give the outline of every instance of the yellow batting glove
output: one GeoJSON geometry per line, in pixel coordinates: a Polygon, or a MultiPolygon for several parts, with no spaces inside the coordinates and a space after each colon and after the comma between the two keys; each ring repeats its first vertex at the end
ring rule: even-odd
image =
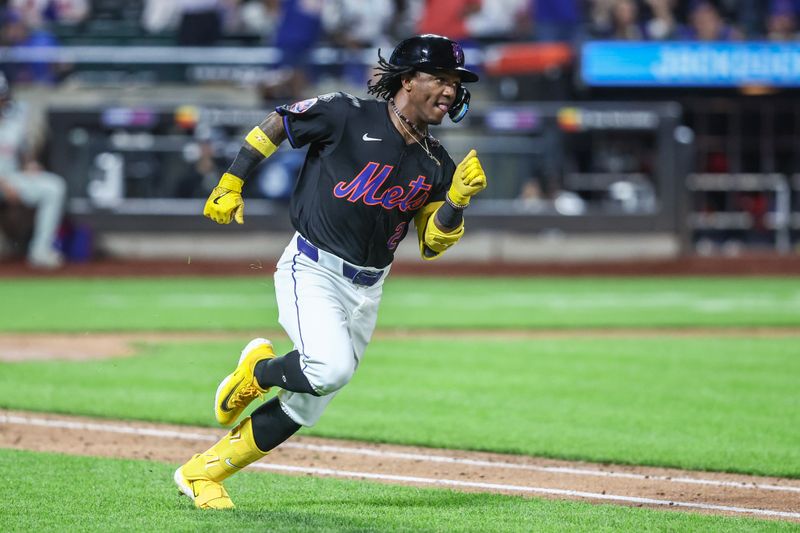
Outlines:
{"type": "Polygon", "coordinates": [[[221,178],[218,184],[212,191],[205,204],[203,215],[220,224],[229,224],[233,219],[239,224],[244,224],[243,203],[241,192],[244,181],[240,178],[226,172],[221,178]]]}
{"type": "Polygon", "coordinates": [[[472,149],[458,165],[454,173],[451,186],[448,192],[448,197],[450,201],[458,207],[466,207],[472,197],[487,187],[487,183],[485,174],[477,157],[476,149],[472,149]]]}

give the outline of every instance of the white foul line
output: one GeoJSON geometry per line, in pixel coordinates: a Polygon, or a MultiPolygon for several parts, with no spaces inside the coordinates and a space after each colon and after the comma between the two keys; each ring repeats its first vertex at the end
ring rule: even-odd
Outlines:
{"type": "MultiPolygon", "coordinates": [[[[667,481],[669,482],[729,487],[744,489],[756,489],[800,493],[800,487],[694,478],[662,476],[564,467],[528,465],[499,461],[487,461],[452,457],[439,455],[396,452],[357,447],[347,447],[290,442],[285,442],[281,447],[316,451],[401,459],[408,460],[468,465],[482,467],[493,467],[575,475],[667,481]]],[[[0,422],[12,424],[24,424],[80,430],[99,431],[195,441],[217,441],[219,436],[159,429],[141,428],[108,424],[64,421],[6,415],[0,415],[0,422]]]]}
{"type": "MultiPolygon", "coordinates": [[[[569,490],[442,479],[347,471],[262,463],[255,463],[252,467],[270,470],[298,472],[341,477],[371,479],[451,486],[536,493],[665,506],[670,506],[753,514],[789,518],[800,518],[800,513],[653,499],[569,490]]],[[[800,487],[752,484],[688,478],[672,478],[664,476],[647,476],[636,474],[619,473],[558,467],[541,467],[504,462],[479,461],[445,456],[382,451],[364,448],[354,448],[296,443],[285,443],[281,446],[310,450],[439,462],[510,468],[522,468],[530,470],[583,475],[629,477],[640,479],[654,479],[667,481],[732,486],[739,488],[767,488],[771,490],[800,491],[800,487]]],[[[216,441],[220,437],[205,434],[150,428],[139,428],[114,424],[68,421],[0,414],[0,423],[29,425],[67,429],[105,432],[196,441],[216,441]]]]}
{"type": "Polygon", "coordinates": [[[800,518],[800,513],[747,508],[720,505],[684,502],[579,491],[564,489],[557,489],[523,486],[453,480],[445,479],[345,471],[320,468],[291,466],[263,463],[256,463],[249,466],[261,469],[305,473],[341,477],[396,481],[414,483],[523,492],[553,495],[566,496],[663,506],[681,507],[741,513],[747,513],[786,518],[800,518]]]}
{"type": "Polygon", "coordinates": [[[216,441],[219,437],[197,433],[181,432],[169,430],[130,427],[121,425],[78,422],[25,417],[10,415],[0,415],[0,422],[8,424],[16,424],[29,425],[67,429],[82,430],[149,436],[163,438],[172,438],[196,441],[216,441]]]}
{"type": "Polygon", "coordinates": [[[730,487],[746,489],[757,489],[792,492],[800,492],[800,487],[775,485],[692,478],[663,476],[618,472],[613,472],[589,469],[578,469],[570,467],[541,466],[521,464],[499,461],[489,461],[460,458],[438,455],[420,454],[400,452],[394,452],[364,448],[353,448],[288,442],[281,446],[314,451],[330,452],[421,461],[469,465],[474,466],[503,468],[587,476],[627,478],[631,479],[654,480],[683,483],[730,487]]]}

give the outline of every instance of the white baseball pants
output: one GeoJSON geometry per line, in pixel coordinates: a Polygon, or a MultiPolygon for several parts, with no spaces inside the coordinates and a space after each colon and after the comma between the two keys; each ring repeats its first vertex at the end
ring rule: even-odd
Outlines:
{"type": "MultiPolygon", "coordinates": [[[[302,370],[311,385],[321,396],[280,390],[279,395],[280,403],[288,416],[302,426],[313,426],[338,391],[349,382],[358,366],[375,328],[383,283],[388,273],[388,267],[378,282],[369,287],[355,284],[341,273],[345,261],[335,255],[319,250],[316,262],[298,249],[298,234],[296,233],[280,258],[274,278],[276,295],[279,311],[279,321],[301,355],[302,370]]],[[[348,264],[357,269],[375,270],[348,264]]]]}

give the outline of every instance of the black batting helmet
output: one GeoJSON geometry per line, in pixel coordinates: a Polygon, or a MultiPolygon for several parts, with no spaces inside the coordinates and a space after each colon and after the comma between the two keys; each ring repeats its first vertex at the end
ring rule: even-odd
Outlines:
{"type": "Polygon", "coordinates": [[[433,34],[426,34],[405,39],[396,46],[389,60],[392,65],[399,67],[409,67],[420,70],[435,70],[444,69],[456,71],[460,75],[462,82],[475,82],[479,79],[478,75],[464,67],[464,53],[460,44],[445,37],[433,34]]]}

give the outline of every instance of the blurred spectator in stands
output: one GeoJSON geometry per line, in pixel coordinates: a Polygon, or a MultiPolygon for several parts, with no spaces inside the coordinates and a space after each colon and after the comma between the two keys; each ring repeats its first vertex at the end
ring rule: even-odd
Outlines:
{"type": "Polygon", "coordinates": [[[8,205],[22,205],[36,209],[34,222],[33,235],[28,248],[28,261],[31,266],[39,268],[57,268],[62,265],[63,260],[60,254],[54,247],[54,241],[61,221],[66,190],[64,181],[60,176],[44,171],[41,164],[36,160],[30,137],[30,129],[31,121],[27,106],[19,102],[12,101],[10,87],[5,77],[0,73],[0,199],[8,205]]]}
{"type": "Polygon", "coordinates": [[[363,59],[364,52],[369,49],[376,48],[386,43],[386,35],[395,14],[395,0],[370,0],[369,9],[364,9],[363,0],[325,0],[322,11],[322,25],[332,44],[343,49],[345,56],[339,74],[346,81],[360,89],[366,83],[368,69],[363,59]]]}
{"type": "Polygon", "coordinates": [[[546,209],[548,203],[543,192],[541,183],[539,179],[535,177],[530,177],[522,182],[519,193],[517,197],[518,201],[518,205],[528,212],[540,212],[546,209]]]}
{"type": "Polygon", "coordinates": [[[723,17],[736,22],[737,25],[742,32],[745,38],[759,40],[763,39],[765,33],[764,28],[768,9],[764,9],[767,2],[763,0],[721,0],[721,4],[724,8],[723,13],[723,17]]]}
{"type": "Polygon", "coordinates": [[[158,34],[170,30],[174,30],[177,26],[177,19],[178,15],[177,4],[173,2],[166,2],[162,0],[144,0],[141,23],[143,28],[149,33],[158,34]]]}
{"type": "Polygon", "coordinates": [[[533,27],[533,33],[536,40],[544,42],[570,42],[578,38],[580,30],[583,24],[582,7],[578,0],[530,0],[530,10],[533,27]]]}
{"type": "Polygon", "coordinates": [[[267,99],[297,99],[303,96],[313,75],[310,63],[311,52],[322,36],[322,9],[324,0],[267,0],[271,8],[279,10],[278,22],[275,34],[268,39],[268,44],[279,49],[281,56],[274,78],[265,81],[261,86],[262,98],[267,99]]]}
{"type": "Polygon", "coordinates": [[[464,45],[464,41],[468,41],[470,36],[467,27],[467,20],[469,16],[478,12],[481,8],[482,0],[426,0],[417,27],[417,33],[422,34],[430,33],[445,36],[452,40],[459,41],[464,45]]]}
{"type": "Polygon", "coordinates": [[[615,0],[588,0],[586,28],[589,34],[593,36],[607,32],[611,22],[611,8],[615,0]]]}
{"type": "Polygon", "coordinates": [[[678,31],[678,38],[687,40],[706,41],[737,41],[743,38],[742,32],[737,28],[727,23],[722,17],[717,7],[711,2],[707,0],[696,0],[691,5],[688,18],[689,24],[678,31]]]}
{"type": "Polygon", "coordinates": [[[212,46],[221,38],[223,21],[220,0],[173,0],[177,7],[178,11],[177,44],[181,46],[212,46]]]}
{"type": "Polygon", "coordinates": [[[468,16],[465,21],[467,33],[474,38],[483,42],[492,42],[514,40],[519,40],[530,31],[529,10],[529,0],[493,0],[483,2],[479,11],[468,16]]]}
{"type": "Polygon", "coordinates": [[[213,46],[222,36],[222,17],[219,11],[219,2],[215,0],[175,0],[179,10],[178,25],[178,46],[213,46]]]}
{"type": "Polygon", "coordinates": [[[595,36],[603,39],[618,40],[629,40],[634,41],[646,39],[644,28],[639,24],[639,13],[638,6],[634,0],[615,0],[610,6],[610,15],[607,28],[595,28],[595,36]]]}
{"type": "Polygon", "coordinates": [[[649,15],[644,25],[644,30],[648,39],[655,40],[665,40],[674,38],[676,32],[678,27],[676,21],[674,12],[677,0],[645,0],[645,7],[649,10],[649,15]]]}
{"type": "Polygon", "coordinates": [[[159,33],[169,30],[177,31],[176,41],[179,46],[210,46],[216,44],[222,35],[223,23],[223,8],[228,4],[223,0],[175,0],[168,2],[161,0],[146,0],[142,13],[142,25],[148,32],[159,33]]]}
{"type": "Polygon", "coordinates": [[[186,171],[178,180],[176,191],[176,196],[180,198],[206,198],[218,181],[220,170],[215,154],[215,145],[222,142],[220,133],[208,127],[198,127],[195,132],[196,143],[187,146],[183,154],[185,161],[190,164],[186,171]]]}
{"type": "Polygon", "coordinates": [[[791,0],[772,0],[766,20],[766,36],[768,40],[778,42],[798,41],[797,24],[797,18],[798,14],[794,4],[791,0]]]}
{"type": "Polygon", "coordinates": [[[418,23],[424,8],[425,0],[394,0],[394,18],[390,30],[387,35],[387,39],[392,42],[397,42],[403,40],[416,34],[418,23]]]}
{"type": "Polygon", "coordinates": [[[55,23],[67,25],[76,25],[86,20],[90,12],[89,0],[10,0],[9,7],[18,13],[29,27],[38,28],[47,23],[55,23]]]}
{"type": "Polygon", "coordinates": [[[142,12],[142,25],[149,33],[160,33],[170,30],[176,31],[176,43],[180,46],[213,46],[219,42],[228,24],[235,24],[236,14],[239,7],[237,0],[146,0],[142,12]]]}
{"type": "Polygon", "coordinates": [[[247,34],[259,35],[264,41],[272,38],[276,30],[278,22],[278,7],[277,3],[266,0],[246,0],[242,4],[238,12],[238,26],[241,31],[247,34]]]}
{"type": "Polygon", "coordinates": [[[637,41],[644,40],[665,40],[674,37],[678,28],[673,11],[677,0],[644,0],[640,3],[634,0],[606,0],[595,3],[592,16],[591,34],[597,38],[604,39],[637,41]]]}
{"type": "Polygon", "coordinates": [[[767,224],[770,210],[770,205],[768,194],[762,191],[744,191],[735,193],[734,198],[734,205],[750,216],[752,225],[748,231],[744,234],[744,239],[748,244],[755,245],[770,245],[773,240],[772,233],[767,224]]]}
{"type": "MultiPolygon", "coordinates": [[[[42,27],[30,27],[20,13],[8,7],[2,15],[3,24],[0,30],[0,45],[12,47],[41,48],[54,48],[58,46],[58,42],[54,35],[42,27]]],[[[25,63],[9,63],[4,71],[9,75],[11,81],[15,83],[31,83],[52,84],[57,80],[60,66],[51,62],[39,61],[32,61],[25,63]]]]}

